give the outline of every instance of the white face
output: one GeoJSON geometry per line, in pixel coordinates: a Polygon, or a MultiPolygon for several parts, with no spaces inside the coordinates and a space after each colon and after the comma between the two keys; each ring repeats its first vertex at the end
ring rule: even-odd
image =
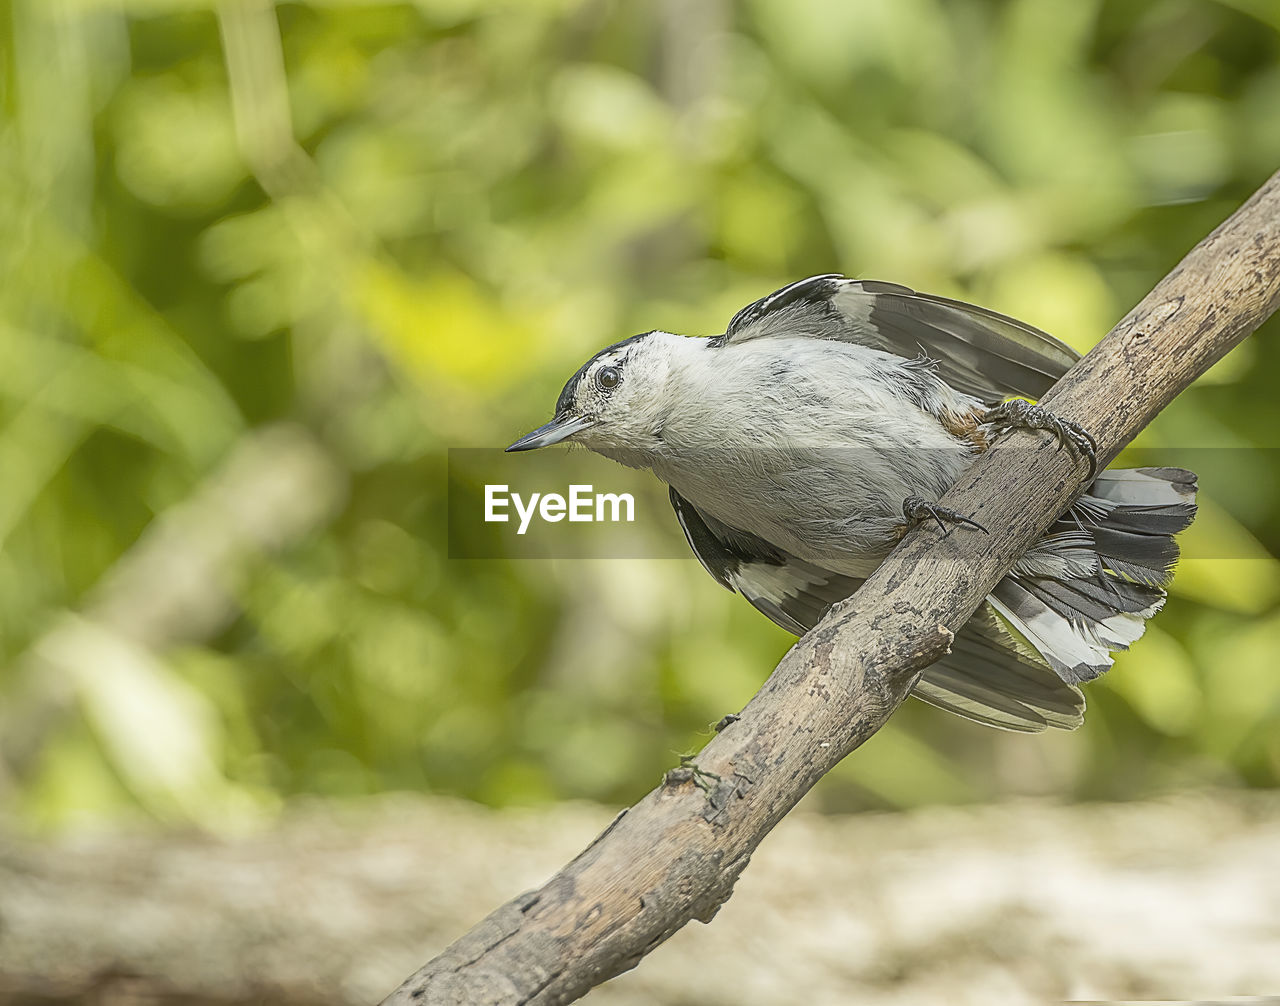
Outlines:
{"type": "Polygon", "coordinates": [[[512,445],[508,450],[526,450],[561,442],[574,442],[595,450],[655,450],[661,445],[662,395],[669,373],[673,343],[686,341],[684,337],[653,331],[611,346],[591,358],[566,384],[557,402],[555,419],[512,445]]]}

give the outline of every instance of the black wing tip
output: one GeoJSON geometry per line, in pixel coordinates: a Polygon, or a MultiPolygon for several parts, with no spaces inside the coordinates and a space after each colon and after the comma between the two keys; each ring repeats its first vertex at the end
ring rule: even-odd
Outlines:
{"type": "Polygon", "coordinates": [[[734,315],[716,348],[725,344],[732,336],[769,315],[800,303],[819,305],[827,304],[842,285],[852,281],[839,272],[813,275],[786,285],[749,304],[734,315]]]}
{"type": "Polygon", "coordinates": [[[738,566],[738,561],[716,539],[695,507],[681,496],[674,486],[669,486],[669,499],[686,540],[695,556],[711,576],[728,591],[735,592],[732,577],[738,566]]]}

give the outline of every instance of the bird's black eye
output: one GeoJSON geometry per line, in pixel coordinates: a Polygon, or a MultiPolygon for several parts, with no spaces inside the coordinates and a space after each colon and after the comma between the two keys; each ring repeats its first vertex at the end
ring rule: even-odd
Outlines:
{"type": "Polygon", "coordinates": [[[604,391],[609,391],[616,387],[620,381],[620,374],[617,368],[609,366],[601,369],[596,374],[595,379],[597,386],[604,391]]]}

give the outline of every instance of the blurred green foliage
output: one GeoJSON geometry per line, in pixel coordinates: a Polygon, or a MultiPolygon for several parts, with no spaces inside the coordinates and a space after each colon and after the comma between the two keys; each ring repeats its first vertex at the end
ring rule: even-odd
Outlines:
{"type": "MultiPolygon", "coordinates": [[[[1280,6],[1268,0],[679,0],[639,4],[594,0],[265,3],[186,0],[4,0],[0,140],[0,744],[2,804],[38,827],[138,814],[221,825],[272,812],[285,797],[414,788],[503,804],[575,797],[630,802],[753,692],[790,640],[688,561],[454,561],[446,553],[445,450],[505,443],[546,416],[562,381],[596,347],[648,328],[713,334],[746,302],[804,274],[838,270],[970,299],[1036,323],[1084,350],[1280,163],[1280,6]],[[258,492],[296,453],[314,475],[258,492]]],[[[992,798],[1017,791],[1118,798],[1210,782],[1273,787],[1280,778],[1280,464],[1270,448],[1280,409],[1272,384],[1280,359],[1274,322],[1178,400],[1145,434],[1146,447],[1220,447],[1188,547],[1185,561],[1166,610],[1138,647],[1089,690],[1090,719],[1076,734],[1020,738],[980,729],[914,703],[821,786],[823,806],[844,808],[992,798]]]]}

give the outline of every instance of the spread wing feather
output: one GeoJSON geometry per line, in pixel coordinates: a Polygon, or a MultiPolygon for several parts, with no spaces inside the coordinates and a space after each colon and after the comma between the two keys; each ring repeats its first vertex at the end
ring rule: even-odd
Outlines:
{"type": "Polygon", "coordinates": [[[990,404],[1011,396],[1041,397],[1079,358],[1077,353],[1059,340],[1027,324],[974,305],[917,292],[888,282],[850,280],[835,273],[800,280],[739,310],[717,343],[724,346],[769,337],[805,337],[851,342],[907,358],[925,357],[936,362],[938,376],[954,389],[990,404]]]}

